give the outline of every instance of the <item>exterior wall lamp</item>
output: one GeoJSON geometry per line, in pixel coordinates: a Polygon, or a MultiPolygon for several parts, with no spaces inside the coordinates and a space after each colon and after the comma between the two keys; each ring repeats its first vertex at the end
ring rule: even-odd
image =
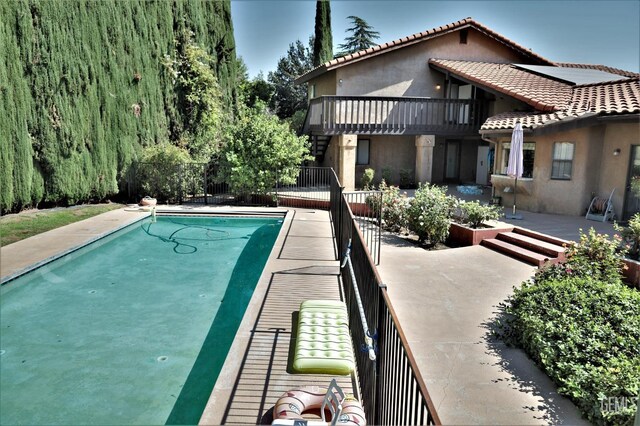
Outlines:
{"type": "Polygon", "coordinates": [[[441,89],[441,85],[440,84],[436,84],[435,89],[439,91],[441,89]]]}
{"type": "Polygon", "coordinates": [[[613,151],[613,155],[615,156],[619,156],[621,153],[621,149],[617,148],[613,151]]]}

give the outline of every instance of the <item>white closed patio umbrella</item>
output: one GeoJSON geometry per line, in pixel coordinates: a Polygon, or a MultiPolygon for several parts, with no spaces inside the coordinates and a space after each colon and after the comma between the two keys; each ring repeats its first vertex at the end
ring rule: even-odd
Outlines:
{"type": "Polygon", "coordinates": [[[521,123],[517,121],[512,133],[510,154],[509,155],[507,171],[508,176],[515,178],[514,189],[514,200],[512,214],[507,214],[504,216],[508,219],[523,219],[522,215],[516,213],[517,207],[516,209],[517,179],[523,176],[523,131],[521,123]]]}

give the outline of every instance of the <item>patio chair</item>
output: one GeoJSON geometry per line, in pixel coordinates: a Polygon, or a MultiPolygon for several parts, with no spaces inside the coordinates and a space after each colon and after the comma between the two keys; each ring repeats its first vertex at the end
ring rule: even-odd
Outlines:
{"type": "Polygon", "coordinates": [[[611,192],[608,198],[596,197],[593,198],[590,204],[586,215],[586,219],[591,220],[605,222],[609,220],[614,220],[615,214],[612,199],[615,189],[615,187],[611,192]]]}

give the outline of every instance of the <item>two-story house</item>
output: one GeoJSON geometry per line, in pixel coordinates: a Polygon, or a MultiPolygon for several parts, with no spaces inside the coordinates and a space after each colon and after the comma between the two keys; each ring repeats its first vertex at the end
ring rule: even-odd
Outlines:
{"type": "Polygon", "coordinates": [[[581,215],[594,192],[602,195],[617,187],[614,203],[619,214],[627,216],[640,208],[638,200],[627,188],[632,175],[640,175],[639,75],[607,67],[553,63],[471,19],[467,19],[410,36],[327,62],[297,79],[296,84],[308,83],[310,104],[303,131],[310,136],[317,163],[334,167],[346,189],[352,189],[366,168],[375,168],[377,176],[386,175],[395,184],[409,176],[416,182],[473,182],[486,185],[491,181],[506,203],[514,190],[504,176],[511,132],[518,119],[525,129],[525,173],[518,186],[518,206],[533,211],[581,215]]]}

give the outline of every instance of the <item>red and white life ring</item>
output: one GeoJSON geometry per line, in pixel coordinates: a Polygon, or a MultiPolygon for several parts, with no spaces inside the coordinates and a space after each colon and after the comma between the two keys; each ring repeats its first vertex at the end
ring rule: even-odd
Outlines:
{"type": "MultiPolygon", "coordinates": [[[[291,420],[303,420],[303,414],[321,408],[327,389],[316,386],[310,386],[289,391],[282,395],[277,402],[274,409],[274,419],[291,420]]],[[[361,404],[358,400],[352,397],[347,397],[342,403],[342,411],[337,423],[341,425],[356,426],[366,426],[365,414],[361,404]]],[[[307,424],[329,424],[315,421],[307,424]]]]}

